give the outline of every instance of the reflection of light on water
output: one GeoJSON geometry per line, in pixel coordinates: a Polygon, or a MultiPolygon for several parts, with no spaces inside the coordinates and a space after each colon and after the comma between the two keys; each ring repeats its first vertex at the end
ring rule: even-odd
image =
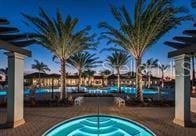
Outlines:
{"type": "MultiPolygon", "coordinates": [[[[94,94],[101,94],[116,93],[118,90],[118,88],[114,86],[112,87],[111,87],[103,89],[89,89],[85,87],[81,87],[81,91],[82,90],[87,93],[94,94]]],[[[134,94],[136,93],[136,89],[135,88],[127,87],[121,87],[122,94],[123,93],[130,94],[134,94]]],[[[146,95],[154,95],[158,94],[158,91],[156,90],[147,89],[143,89],[143,94],[146,95]]],[[[36,92],[36,94],[38,94],[51,93],[52,91],[52,89],[37,89],[36,92]]],[[[77,92],[77,87],[67,87],[66,90],[68,93],[77,92]]],[[[161,91],[162,94],[170,94],[168,93],[172,91],[172,90],[168,88],[169,89],[165,89],[165,91],[161,91]]],[[[4,90],[0,90],[0,96],[5,96],[7,93],[8,92],[4,90]]],[[[24,91],[25,96],[26,95],[30,94],[30,90],[26,89],[24,91]]],[[[60,92],[60,89],[54,89],[53,92],[60,92]]]]}

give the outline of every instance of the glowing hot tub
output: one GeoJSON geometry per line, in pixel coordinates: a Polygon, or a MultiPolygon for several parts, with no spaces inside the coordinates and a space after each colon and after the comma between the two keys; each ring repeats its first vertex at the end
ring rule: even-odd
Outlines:
{"type": "Polygon", "coordinates": [[[48,130],[44,135],[45,136],[154,136],[155,134],[145,127],[133,121],[132,121],[118,117],[111,116],[105,115],[91,115],[89,116],[85,116],[72,119],[61,123],[48,130]]]}

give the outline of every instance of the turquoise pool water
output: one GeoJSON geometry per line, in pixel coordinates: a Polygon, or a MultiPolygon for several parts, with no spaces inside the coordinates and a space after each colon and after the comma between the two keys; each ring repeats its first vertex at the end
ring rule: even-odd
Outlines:
{"type": "MultiPolygon", "coordinates": [[[[83,90],[88,93],[97,94],[102,94],[113,93],[118,92],[118,88],[116,87],[110,87],[103,89],[93,89],[82,87],[82,91],[83,90]]],[[[134,94],[136,93],[136,89],[135,88],[127,87],[121,87],[122,94],[123,93],[130,94],[134,94]]],[[[143,94],[146,95],[154,95],[158,94],[158,92],[154,90],[148,89],[143,89],[143,94]]],[[[53,89],[37,89],[36,92],[36,94],[41,94],[45,93],[52,92],[52,90],[53,89]]],[[[67,92],[74,92],[74,89],[76,92],[77,88],[75,87],[67,87],[67,92]]],[[[0,90],[0,96],[4,96],[8,93],[6,91],[2,90],[0,90]]],[[[24,89],[24,94],[26,95],[30,94],[30,92],[27,88],[25,91],[24,89]]],[[[60,89],[54,89],[53,91],[56,92],[60,92],[60,89]]],[[[161,92],[164,95],[169,93],[167,92],[161,92]]]]}
{"type": "Polygon", "coordinates": [[[125,119],[118,117],[111,116],[105,115],[89,115],[91,116],[86,116],[73,119],[58,124],[50,129],[45,133],[42,135],[47,136],[154,136],[155,134],[145,127],[135,122],[125,119]]]}
{"type": "MultiPolygon", "coordinates": [[[[49,92],[45,89],[37,89],[36,92],[36,94],[39,94],[45,93],[49,92]]],[[[4,96],[7,95],[7,91],[4,90],[0,90],[0,96],[4,96]]],[[[30,90],[26,89],[25,91],[24,89],[24,95],[29,95],[30,94],[30,90]]]]}
{"type": "MultiPolygon", "coordinates": [[[[114,93],[118,92],[118,87],[114,87],[116,86],[112,87],[111,87],[103,89],[89,89],[88,92],[91,93],[104,93],[102,94],[106,93],[104,94],[110,93],[114,93]]],[[[121,87],[121,91],[122,93],[131,94],[136,94],[136,89],[131,87],[121,87]]],[[[154,95],[158,94],[158,91],[150,89],[143,89],[143,91],[142,91],[144,95],[154,95]]],[[[161,92],[161,94],[168,94],[168,92],[161,92]]]]}

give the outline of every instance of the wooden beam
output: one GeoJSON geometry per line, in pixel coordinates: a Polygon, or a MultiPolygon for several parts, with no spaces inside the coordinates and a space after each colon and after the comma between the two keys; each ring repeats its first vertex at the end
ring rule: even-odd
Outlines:
{"type": "Polygon", "coordinates": [[[2,34],[13,33],[14,32],[15,33],[20,31],[16,28],[12,27],[0,27],[0,34],[2,34]]]}
{"type": "Polygon", "coordinates": [[[196,44],[192,45],[186,48],[184,48],[174,51],[168,53],[168,58],[170,58],[184,54],[192,54],[196,52],[196,44]]]}
{"type": "Polygon", "coordinates": [[[8,42],[12,42],[13,41],[27,39],[28,37],[28,35],[26,34],[7,34],[5,35],[0,35],[0,40],[7,41],[8,42]]]}
{"type": "Polygon", "coordinates": [[[172,38],[177,41],[182,42],[189,44],[195,44],[196,42],[196,38],[191,37],[187,37],[175,36],[177,37],[172,38]]]}
{"type": "Polygon", "coordinates": [[[11,42],[13,44],[17,46],[18,47],[25,47],[30,45],[36,43],[36,40],[27,40],[23,41],[11,42]]]}
{"type": "Polygon", "coordinates": [[[1,25],[5,25],[9,24],[9,21],[6,19],[4,19],[0,18],[0,23],[1,25]]]}
{"type": "Polygon", "coordinates": [[[186,30],[182,33],[188,35],[195,37],[196,37],[196,30],[186,30]]]}
{"type": "Polygon", "coordinates": [[[32,56],[31,51],[25,50],[27,49],[20,48],[10,43],[6,42],[2,40],[0,40],[0,49],[2,49],[12,52],[16,52],[26,56],[31,57],[32,56]]]}
{"type": "Polygon", "coordinates": [[[173,42],[172,42],[167,41],[163,43],[173,48],[178,49],[187,48],[185,47],[191,46],[189,44],[185,44],[181,43],[173,42]]]}

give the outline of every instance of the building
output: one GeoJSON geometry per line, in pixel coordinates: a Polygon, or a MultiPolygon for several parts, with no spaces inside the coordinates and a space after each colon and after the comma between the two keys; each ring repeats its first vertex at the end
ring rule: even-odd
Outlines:
{"type": "MultiPolygon", "coordinates": [[[[25,86],[35,85],[35,86],[40,82],[42,87],[52,87],[50,86],[59,87],[60,85],[60,74],[55,74],[37,73],[34,73],[26,75],[25,74],[24,81],[25,86]]],[[[107,76],[95,75],[91,77],[81,78],[81,85],[84,86],[99,87],[103,87],[117,85],[117,75],[111,74],[113,75],[107,76]]],[[[120,76],[121,80],[121,85],[128,86],[135,86],[135,76],[131,76],[128,74],[123,74],[120,76]]],[[[77,86],[79,81],[78,79],[78,75],[71,75],[67,74],[66,77],[66,85],[69,86],[77,86]]],[[[159,85],[160,83],[160,78],[155,77],[151,77],[151,85],[154,86],[159,85]]],[[[144,75],[143,79],[144,85],[147,83],[147,79],[144,75]]]]}
{"type": "MultiPolygon", "coordinates": [[[[40,81],[42,87],[52,87],[50,86],[59,87],[60,85],[60,75],[58,74],[53,74],[39,73],[33,73],[24,76],[24,82],[25,86],[34,85],[36,86],[40,81]]],[[[81,84],[84,86],[96,86],[98,87],[103,85],[103,77],[101,76],[95,76],[91,77],[83,78],[81,80],[81,84]]],[[[66,85],[69,86],[77,86],[78,84],[78,75],[67,75],[66,78],[66,85]]]]}

